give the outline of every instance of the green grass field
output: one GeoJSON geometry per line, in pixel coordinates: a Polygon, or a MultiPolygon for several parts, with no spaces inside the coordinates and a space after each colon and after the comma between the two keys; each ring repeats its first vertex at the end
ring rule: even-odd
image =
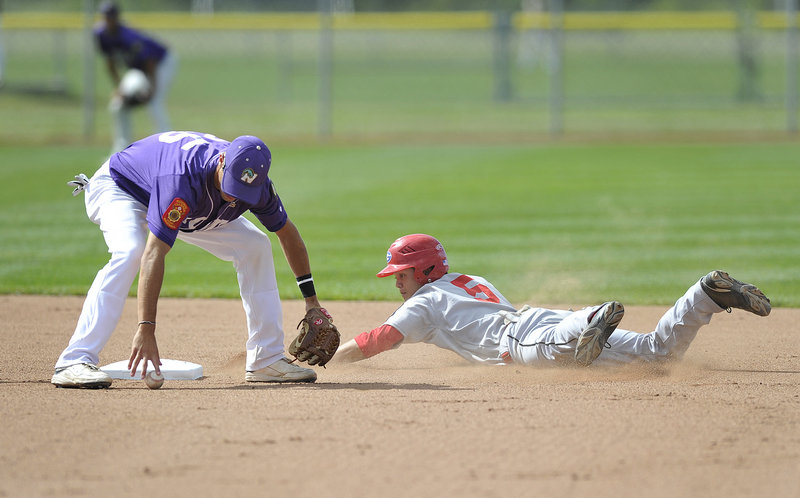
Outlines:
{"type": "MultiPolygon", "coordinates": [[[[274,151],[273,176],[289,212],[306,238],[321,299],[398,299],[392,282],[375,278],[389,244],[400,234],[427,231],[443,240],[454,270],[487,276],[514,302],[578,304],[617,299],[629,304],[669,304],[691,283],[711,269],[721,268],[761,286],[779,306],[800,306],[800,214],[796,206],[800,184],[800,141],[785,133],[783,39],[779,31],[763,31],[759,37],[758,100],[744,101],[736,98],[741,76],[733,31],[572,31],[565,40],[564,143],[548,138],[550,79],[545,64],[547,44],[526,45],[518,32],[512,40],[511,101],[493,100],[493,40],[491,31],[346,30],[335,34],[332,99],[332,140],[319,140],[319,33],[312,30],[280,31],[166,30],[153,33],[174,47],[181,61],[168,103],[174,129],[210,132],[227,139],[246,133],[262,136],[274,151]],[[703,138],[728,133],[725,143],[703,145],[703,138]],[[693,145],[665,142],[676,134],[692,138],[693,145]],[[615,143],[622,135],[642,142],[615,143]],[[757,143],[759,134],[773,142],[757,143]]],[[[105,108],[110,88],[99,57],[94,60],[94,136],[83,137],[82,78],[84,41],[79,31],[4,30],[7,86],[0,91],[0,172],[5,180],[0,223],[0,293],[83,294],[107,256],[100,231],[84,217],[82,198],[72,198],[65,182],[78,172],[93,173],[108,152],[109,122],[105,108]],[[58,74],[53,57],[62,53],[66,95],[41,95],[30,90],[58,74]]],[[[164,296],[238,296],[233,269],[195,248],[179,243],[169,255],[164,296]]],[[[274,247],[282,296],[300,296],[278,249],[274,247]]],[[[137,137],[152,132],[145,111],[134,116],[137,137]]]]}
{"type": "MultiPolygon", "coordinates": [[[[800,182],[797,171],[800,143],[673,145],[527,145],[521,146],[273,145],[274,162],[271,174],[292,218],[298,224],[309,248],[321,299],[397,299],[392,281],[373,276],[385,261],[385,251],[394,238],[405,233],[426,232],[438,236],[448,250],[452,270],[489,277],[514,303],[589,303],[614,299],[630,304],[669,304],[691,283],[711,269],[721,268],[761,286],[777,306],[800,306],[800,214],[796,207],[800,182]]],[[[52,147],[3,147],[0,151],[0,172],[6,180],[0,207],[0,293],[83,294],[107,257],[100,230],[86,219],[81,198],[73,198],[65,182],[78,172],[92,173],[103,159],[105,148],[74,146],[52,147]]],[[[237,288],[232,267],[180,241],[169,255],[163,295],[237,297],[237,288]]],[[[280,290],[285,299],[300,296],[278,247],[274,247],[280,290]]]]}

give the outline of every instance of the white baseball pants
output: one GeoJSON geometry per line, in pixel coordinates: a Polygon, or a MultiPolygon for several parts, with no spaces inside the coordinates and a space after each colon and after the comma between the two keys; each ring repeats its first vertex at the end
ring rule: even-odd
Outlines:
{"type": "MultiPolygon", "coordinates": [[[[98,272],[85,300],[76,328],[68,346],[57,360],[56,369],[83,362],[98,365],[100,352],[114,332],[122,313],[127,295],[139,270],[141,259],[149,232],[146,220],[146,207],[119,188],[110,175],[107,161],[91,179],[85,190],[86,215],[95,223],[99,225],[111,255],[109,262],[98,272]]],[[[284,335],[282,327],[282,313],[269,237],[246,218],[242,217],[217,228],[186,233],[180,232],[178,238],[203,249],[225,261],[231,261],[236,271],[248,327],[246,370],[251,371],[260,369],[282,358],[284,349],[284,335]]],[[[131,337],[136,326],[130,323],[131,337]]]]}
{"type": "MultiPolygon", "coordinates": [[[[713,314],[723,311],[702,289],[698,281],[663,315],[652,332],[643,334],[618,328],[612,333],[608,341],[610,348],[605,348],[592,365],[604,365],[626,363],[637,361],[655,361],[681,358],[702,326],[709,323],[713,314]]],[[[510,326],[509,352],[514,362],[532,365],[545,365],[551,362],[567,364],[573,359],[578,337],[587,325],[590,315],[601,307],[595,306],[576,311],[558,311],[536,308],[520,316],[519,321],[510,326]]]]}

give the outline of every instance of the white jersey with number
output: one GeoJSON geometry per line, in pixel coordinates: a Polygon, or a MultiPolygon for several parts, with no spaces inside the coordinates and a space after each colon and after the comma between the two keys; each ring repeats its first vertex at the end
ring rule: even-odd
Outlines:
{"type": "Polygon", "coordinates": [[[425,342],[453,351],[469,361],[485,363],[502,363],[500,356],[505,350],[501,343],[506,331],[506,323],[499,311],[512,312],[516,310],[499,291],[483,278],[456,273],[448,273],[436,281],[424,285],[395,312],[385,323],[397,329],[404,337],[403,343],[425,342]]]}

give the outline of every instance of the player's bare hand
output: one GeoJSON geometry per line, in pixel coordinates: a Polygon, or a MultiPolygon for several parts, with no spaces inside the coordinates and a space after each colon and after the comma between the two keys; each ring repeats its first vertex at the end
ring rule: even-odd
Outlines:
{"type": "Polygon", "coordinates": [[[131,373],[131,377],[134,376],[140,362],[143,362],[141,379],[144,379],[147,373],[148,361],[153,364],[155,372],[160,374],[160,367],[161,363],[157,343],[155,336],[155,326],[148,324],[140,325],[132,341],[131,353],[128,364],[128,369],[131,373]]]}

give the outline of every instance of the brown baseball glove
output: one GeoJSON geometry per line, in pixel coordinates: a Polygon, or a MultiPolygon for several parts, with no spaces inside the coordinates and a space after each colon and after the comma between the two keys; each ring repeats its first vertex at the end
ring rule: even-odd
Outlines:
{"type": "Polygon", "coordinates": [[[340,345],[340,334],[330,314],[323,308],[313,308],[307,311],[297,328],[302,330],[289,347],[288,352],[300,361],[304,361],[311,365],[324,366],[334,355],[340,345]]]}

